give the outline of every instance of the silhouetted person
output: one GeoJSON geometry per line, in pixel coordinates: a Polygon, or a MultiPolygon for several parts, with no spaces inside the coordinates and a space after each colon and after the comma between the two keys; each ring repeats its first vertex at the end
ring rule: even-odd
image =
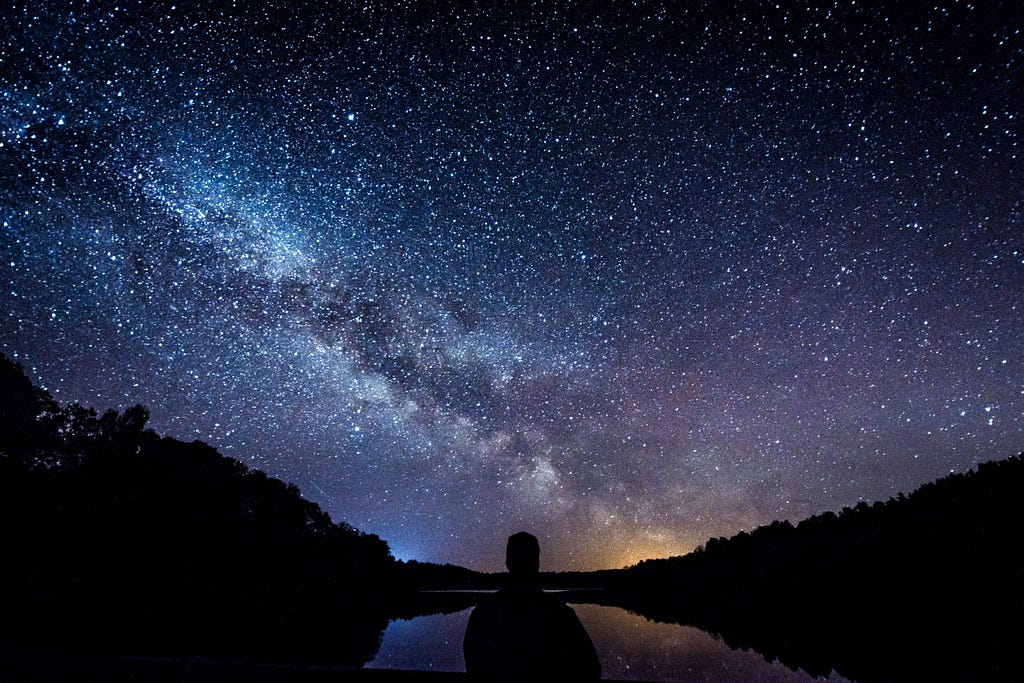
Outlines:
{"type": "Polygon", "coordinates": [[[592,641],[573,610],[559,599],[542,591],[537,585],[539,566],[539,543],[531,534],[520,532],[508,538],[506,561],[510,581],[504,589],[480,602],[470,615],[463,646],[466,669],[472,679],[482,681],[591,681],[600,679],[600,665],[592,641]]]}

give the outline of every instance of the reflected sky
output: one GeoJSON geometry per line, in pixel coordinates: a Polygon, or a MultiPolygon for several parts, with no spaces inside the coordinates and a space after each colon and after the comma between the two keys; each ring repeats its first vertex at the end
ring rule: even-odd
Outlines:
{"type": "MultiPolygon", "coordinates": [[[[603,679],[705,683],[808,683],[815,680],[826,680],[830,683],[850,683],[848,679],[833,673],[828,679],[816,679],[800,671],[794,671],[777,662],[771,663],[755,652],[733,650],[720,640],[697,628],[654,622],[617,607],[579,604],[572,606],[590,634],[601,661],[603,679]]],[[[372,668],[465,671],[461,647],[470,609],[450,614],[420,617],[410,620],[394,620],[387,626],[378,655],[365,666],[372,668]]]]}
{"type": "Polygon", "coordinates": [[[462,653],[462,641],[471,609],[458,612],[417,617],[412,619],[394,619],[387,625],[378,654],[364,667],[409,670],[466,671],[462,653]]]}

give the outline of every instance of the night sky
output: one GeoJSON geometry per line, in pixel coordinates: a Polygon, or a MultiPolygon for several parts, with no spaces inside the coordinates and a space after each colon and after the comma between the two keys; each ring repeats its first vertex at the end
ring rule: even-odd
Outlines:
{"type": "Polygon", "coordinates": [[[1020,2],[837,3],[508,3],[503,9],[369,0],[352,3],[83,1],[18,1],[0,13],[0,348],[63,403],[76,401],[99,410],[145,404],[156,432],[205,443],[299,487],[334,518],[386,539],[396,556],[500,570],[506,535],[525,528],[540,536],[545,569],[619,567],[639,559],[687,552],[711,537],[906,493],[940,476],[1024,451],[1024,11],[1020,2]]]}

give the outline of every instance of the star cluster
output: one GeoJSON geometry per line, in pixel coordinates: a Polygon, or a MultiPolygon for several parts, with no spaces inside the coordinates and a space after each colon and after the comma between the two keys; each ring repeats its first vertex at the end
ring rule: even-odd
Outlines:
{"type": "Polygon", "coordinates": [[[450,6],[404,2],[16,2],[6,10],[0,48],[0,346],[59,400],[104,408],[144,403],[158,432],[204,442],[297,485],[334,517],[387,539],[396,555],[498,570],[507,533],[525,528],[539,534],[549,568],[598,568],[688,551],[708,538],[909,491],[928,480],[1024,449],[1024,10],[1015,2],[858,3],[614,3],[590,8],[570,3],[450,6]]]}

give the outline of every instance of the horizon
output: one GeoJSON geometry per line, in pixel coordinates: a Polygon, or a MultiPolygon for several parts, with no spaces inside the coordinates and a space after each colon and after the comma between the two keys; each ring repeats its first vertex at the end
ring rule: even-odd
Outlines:
{"type": "MultiPolygon", "coordinates": [[[[669,559],[689,554],[702,549],[709,541],[718,539],[709,538],[692,548],[676,555],[643,557],[622,566],[610,567],[601,567],[593,569],[570,570],[555,568],[548,568],[544,566],[543,548],[541,551],[541,562],[540,573],[589,572],[597,572],[623,570],[649,560],[669,559]]],[[[1019,453],[1001,458],[980,461],[974,466],[962,471],[952,471],[936,480],[923,483],[922,486],[939,482],[948,478],[978,472],[981,465],[997,463],[1024,457],[1024,450],[1019,453]]],[[[828,513],[839,514],[856,508],[857,506],[845,506],[842,510],[824,510],[799,520],[772,520],[753,529],[739,529],[731,538],[738,534],[754,531],[759,528],[769,526],[777,522],[788,523],[795,527],[800,525],[805,520],[828,513]]],[[[497,570],[478,570],[471,567],[443,561],[433,561],[433,563],[442,566],[453,566],[484,574],[508,574],[507,569],[503,567],[497,570]]],[[[413,557],[407,557],[395,552],[386,539],[382,539],[388,546],[390,555],[399,562],[414,562],[427,563],[432,562],[413,557]]],[[[863,503],[872,504],[879,502],[886,504],[898,500],[897,495],[884,500],[874,501],[858,501],[858,506],[863,503]]],[[[102,415],[105,411],[92,406],[81,406],[88,410],[92,410],[95,415],[102,415]]],[[[907,492],[900,492],[900,496],[904,494],[909,498],[919,490],[916,488],[907,492]]],[[[298,489],[300,495],[304,500],[310,499],[298,489]]],[[[331,520],[336,524],[345,522],[343,520],[331,520]]],[[[164,435],[156,434],[157,438],[168,438],[164,435]]],[[[25,371],[19,362],[15,366],[25,371]]],[[[357,532],[365,533],[357,528],[357,532]]],[[[283,482],[288,485],[293,482],[283,482]]],[[[51,397],[47,391],[47,396],[51,397]]]]}
{"type": "Polygon", "coordinates": [[[686,554],[710,539],[909,493],[925,483],[1024,451],[1024,130],[1024,5],[1008,3],[863,8],[852,1],[825,8],[780,5],[521,9],[379,4],[247,9],[216,0],[193,9],[15,2],[0,47],[0,166],[0,262],[4,279],[0,349],[59,402],[104,409],[144,404],[159,434],[197,440],[297,487],[334,519],[386,540],[396,557],[500,572],[508,535],[526,529],[540,539],[543,571],[614,569],[645,559],[686,554]]]}

